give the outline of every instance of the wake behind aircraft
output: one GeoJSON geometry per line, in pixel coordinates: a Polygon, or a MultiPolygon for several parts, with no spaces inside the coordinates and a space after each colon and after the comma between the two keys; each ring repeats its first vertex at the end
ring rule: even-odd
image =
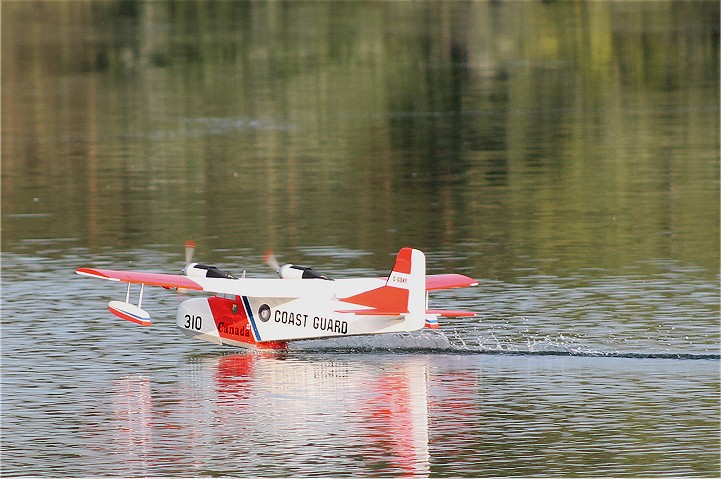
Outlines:
{"type": "Polygon", "coordinates": [[[118,317],[145,326],[151,325],[150,314],[141,307],[145,285],[181,291],[204,291],[216,295],[188,299],[179,304],[175,325],[188,336],[213,343],[251,349],[272,350],[286,350],[289,341],[323,338],[418,331],[423,328],[438,329],[438,317],[475,316],[473,312],[453,310],[428,309],[428,291],[474,286],[478,284],[473,278],[458,274],[444,274],[426,275],[426,260],[423,251],[407,247],[400,249],[389,276],[382,278],[361,278],[333,279],[310,268],[287,264],[280,265],[272,251],[266,253],[265,262],[275,270],[280,278],[246,278],[244,273],[240,279],[216,267],[192,262],[195,243],[189,240],[186,244],[186,265],[181,275],[86,268],[77,269],[76,274],[128,284],[124,301],[109,301],[108,310],[118,317]],[[140,284],[137,306],[130,302],[132,284],[140,284]]]}

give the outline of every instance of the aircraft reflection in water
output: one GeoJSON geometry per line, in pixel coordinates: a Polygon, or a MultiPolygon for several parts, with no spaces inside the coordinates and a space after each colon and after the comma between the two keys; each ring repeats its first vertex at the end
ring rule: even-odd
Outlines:
{"type": "Polygon", "coordinates": [[[402,475],[427,476],[430,468],[427,376],[430,359],[425,356],[393,356],[381,361],[345,357],[336,359],[282,356],[237,354],[200,360],[190,364],[188,377],[170,391],[143,376],[122,378],[114,383],[112,453],[124,456],[125,473],[220,473],[241,472],[254,475],[304,474],[310,472],[342,473],[372,471],[402,475]]]}
{"type": "MultiPolygon", "coordinates": [[[[137,475],[147,471],[151,464],[158,461],[153,456],[152,430],[155,424],[150,377],[141,375],[123,377],[113,381],[112,386],[111,406],[112,422],[112,442],[107,451],[115,455],[125,456],[126,472],[130,475],[137,475]]],[[[93,429],[86,429],[86,434],[92,437],[93,429]]]]}

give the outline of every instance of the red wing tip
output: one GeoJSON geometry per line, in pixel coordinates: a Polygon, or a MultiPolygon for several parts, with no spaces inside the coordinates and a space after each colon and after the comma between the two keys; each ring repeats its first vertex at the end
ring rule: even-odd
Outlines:
{"type": "Polygon", "coordinates": [[[116,279],[110,277],[95,269],[89,268],[78,268],[75,272],[80,275],[90,276],[102,278],[107,279],[116,279]]]}

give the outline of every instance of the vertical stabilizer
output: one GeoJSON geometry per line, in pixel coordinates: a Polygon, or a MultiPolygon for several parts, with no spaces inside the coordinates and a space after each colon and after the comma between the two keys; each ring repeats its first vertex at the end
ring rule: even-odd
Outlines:
{"type": "Polygon", "coordinates": [[[368,309],[353,311],[359,314],[391,316],[402,316],[413,324],[406,330],[422,329],[425,323],[426,298],[425,281],[426,266],[424,253],[419,250],[406,247],[400,250],[392,270],[388,277],[385,285],[341,300],[345,302],[370,308],[368,309]]]}
{"type": "Polygon", "coordinates": [[[425,256],[423,252],[419,250],[406,247],[400,250],[396,258],[396,261],[386,283],[386,288],[396,288],[406,292],[407,298],[405,305],[407,313],[418,314],[425,314],[425,296],[426,292],[425,285],[425,275],[426,273],[425,256]]]}

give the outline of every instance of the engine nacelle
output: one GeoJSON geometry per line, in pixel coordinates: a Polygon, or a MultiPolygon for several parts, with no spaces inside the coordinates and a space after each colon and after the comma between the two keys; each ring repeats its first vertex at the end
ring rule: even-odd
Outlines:
{"type": "Polygon", "coordinates": [[[291,264],[285,264],[279,267],[278,273],[281,279],[316,279],[333,280],[330,278],[317,272],[309,267],[298,266],[291,264]]]}
{"type": "Polygon", "coordinates": [[[199,277],[218,278],[235,279],[234,276],[214,266],[211,266],[199,263],[189,263],[183,270],[183,275],[191,277],[199,277]]]}

